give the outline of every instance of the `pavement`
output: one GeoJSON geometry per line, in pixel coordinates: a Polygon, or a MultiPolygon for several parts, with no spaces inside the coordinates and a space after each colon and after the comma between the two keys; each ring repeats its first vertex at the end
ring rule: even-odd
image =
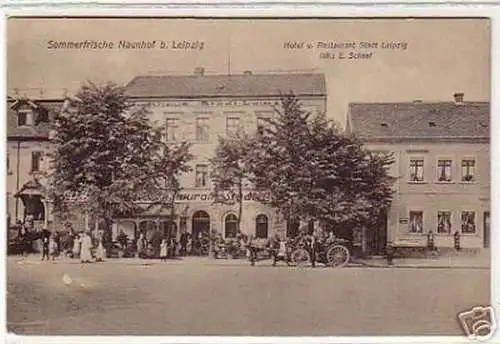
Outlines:
{"type": "MultiPolygon", "coordinates": [[[[347,267],[386,268],[407,268],[442,269],[490,269],[491,263],[489,254],[482,254],[484,255],[468,256],[436,257],[430,258],[403,258],[393,259],[392,265],[389,265],[385,257],[377,257],[361,259],[357,258],[352,258],[347,267]]],[[[211,257],[195,257],[190,256],[173,259],[169,259],[166,263],[156,259],[118,258],[111,258],[99,264],[149,265],[156,264],[190,264],[214,266],[219,265],[231,266],[250,265],[247,259],[215,259],[211,257]]],[[[66,257],[59,257],[53,262],[42,262],[39,255],[29,255],[24,257],[20,256],[9,256],[9,259],[16,261],[20,264],[26,263],[31,264],[56,263],[61,264],[81,264],[79,260],[66,257]]],[[[270,260],[259,262],[255,264],[266,266],[271,264],[270,260]]],[[[322,266],[320,263],[316,266],[322,266]]]]}
{"type": "Polygon", "coordinates": [[[17,334],[80,335],[220,335],[272,336],[427,335],[464,335],[457,318],[458,313],[477,305],[487,305],[490,301],[490,271],[485,269],[446,269],[376,268],[359,266],[335,269],[325,268],[292,268],[281,264],[274,269],[269,261],[260,261],[253,268],[246,260],[219,260],[192,257],[168,261],[133,259],[110,260],[103,263],[83,264],[76,260],[62,258],[54,263],[40,261],[39,256],[9,257],[6,263],[7,272],[6,287],[7,324],[10,331],[17,334]]]}

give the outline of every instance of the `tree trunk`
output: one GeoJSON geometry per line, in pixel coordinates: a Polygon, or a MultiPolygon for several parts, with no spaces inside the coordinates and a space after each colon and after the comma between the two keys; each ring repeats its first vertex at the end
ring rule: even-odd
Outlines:
{"type": "Polygon", "coordinates": [[[241,221],[243,206],[243,184],[241,179],[240,178],[238,185],[238,199],[239,205],[238,214],[237,231],[238,233],[241,232],[241,221]]]}
{"type": "Polygon", "coordinates": [[[167,235],[167,242],[170,244],[172,236],[172,231],[174,227],[175,221],[175,202],[176,196],[178,192],[179,191],[175,190],[170,201],[170,216],[169,223],[170,221],[169,228],[167,235]]]}

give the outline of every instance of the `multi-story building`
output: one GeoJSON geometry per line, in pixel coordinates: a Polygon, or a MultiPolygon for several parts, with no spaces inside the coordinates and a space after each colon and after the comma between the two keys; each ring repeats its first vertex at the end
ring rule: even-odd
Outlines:
{"type": "Polygon", "coordinates": [[[454,246],[455,233],[459,233],[461,247],[473,249],[489,248],[490,226],[490,138],[489,102],[464,102],[464,93],[457,93],[451,102],[426,102],[418,101],[406,103],[354,103],[349,105],[346,128],[347,132],[357,134],[369,149],[375,152],[390,152],[394,154],[395,162],[390,168],[391,174],[396,177],[394,199],[383,225],[376,232],[371,241],[372,251],[383,250],[387,241],[391,241],[395,246],[406,247],[421,247],[427,245],[428,235],[432,230],[435,246],[445,248],[454,246]]]}
{"type": "Polygon", "coordinates": [[[50,149],[49,137],[51,120],[64,101],[62,95],[58,97],[35,97],[15,96],[7,98],[7,141],[6,164],[6,191],[7,225],[27,219],[32,219],[27,223],[32,223],[36,226],[46,225],[48,220],[45,193],[45,173],[48,169],[49,161],[47,154],[50,149]]]}
{"type": "MultiPolygon", "coordinates": [[[[262,119],[275,115],[275,107],[280,107],[280,95],[292,92],[299,98],[306,111],[324,113],[326,109],[326,90],[325,79],[322,74],[277,74],[255,75],[250,72],[238,75],[206,75],[202,68],[196,68],[194,75],[180,76],[137,76],[126,87],[129,97],[135,104],[147,106],[151,112],[151,121],[164,128],[164,139],[169,142],[189,141],[192,145],[191,152],[194,156],[192,163],[193,172],[182,176],[181,183],[183,189],[176,199],[176,232],[187,231],[195,235],[202,231],[215,230],[227,237],[235,234],[238,209],[236,202],[214,203],[211,184],[209,159],[213,157],[219,137],[226,137],[240,128],[249,133],[256,131],[264,123],[262,119]]],[[[244,232],[264,239],[276,231],[286,231],[286,225],[274,210],[256,199],[265,195],[244,190],[244,207],[240,225],[244,232]]],[[[114,231],[115,236],[120,230],[131,236],[139,230],[150,229],[146,233],[153,233],[155,228],[165,229],[169,224],[170,211],[159,212],[155,210],[126,219],[118,219],[114,231]]]]}

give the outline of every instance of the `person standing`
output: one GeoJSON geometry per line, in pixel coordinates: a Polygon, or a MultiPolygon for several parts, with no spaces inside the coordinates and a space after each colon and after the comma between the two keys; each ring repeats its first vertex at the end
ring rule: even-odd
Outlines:
{"type": "Polygon", "coordinates": [[[43,228],[42,233],[41,231],[42,249],[42,256],[41,260],[43,261],[46,257],[47,260],[49,260],[49,250],[50,232],[46,229],[48,228],[43,228]]]}
{"type": "Polygon", "coordinates": [[[73,241],[72,256],[72,258],[78,258],[80,254],[81,239],[79,234],[77,233],[75,233],[73,241]]]}
{"type": "Polygon", "coordinates": [[[103,244],[103,239],[102,235],[99,235],[97,239],[98,242],[96,252],[96,261],[98,262],[103,262],[106,256],[106,251],[103,244]]]}
{"type": "Polygon", "coordinates": [[[81,244],[80,259],[82,263],[88,263],[91,261],[92,257],[91,251],[92,245],[92,241],[90,236],[89,236],[87,232],[86,231],[83,235],[81,244]]]}
{"type": "Polygon", "coordinates": [[[188,235],[187,232],[182,232],[181,236],[180,237],[180,254],[181,256],[185,256],[186,255],[188,239],[188,235]]]}
{"type": "Polygon", "coordinates": [[[57,245],[56,238],[53,236],[52,235],[49,239],[49,244],[48,248],[49,254],[52,260],[54,261],[56,257],[57,257],[59,253],[57,245]]]}
{"type": "Polygon", "coordinates": [[[161,261],[165,261],[167,260],[168,250],[168,244],[166,239],[162,239],[162,241],[160,245],[160,257],[161,261]]]}
{"type": "Polygon", "coordinates": [[[137,241],[137,254],[140,259],[143,255],[143,252],[145,248],[144,237],[143,233],[140,233],[139,237],[137,241]]]}

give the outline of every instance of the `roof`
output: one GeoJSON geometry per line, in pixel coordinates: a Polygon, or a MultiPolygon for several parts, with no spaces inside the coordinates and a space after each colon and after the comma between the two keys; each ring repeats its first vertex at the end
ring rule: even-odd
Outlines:
{"type": "Polygon", "coordinates": [[[323,74],[300,74],[273,74],[251,75],[215,75],[161,76],[136,76],[126,87],[128,95],[134,98],[188,98],[211,97],[233,97],[256,96],[278,96],[282,93],[288,93],[292,90],[296,95],[307,96],[326,96],[326,82],[323,74]]]}
{"type": "Polygon", "coordinates": [[[40,100],[36,101],[30,100],[21,100],[9,99],[7,102],[7,138],[38,139],[48,139],[50,128],[51,130],[50,122],[52,124],[55,113],[58,112],[62,105],[63,101],[59,100],[55,101],[51,100],[40,100]],[[48,117],[48,122],[41,122],[35,125],[25,126],[19,127],[17,124],[17,114],[16,110],[23,101],[29,106],[33,108],[34,112],[39,111],[47,111],[48,117]],[[32,106],[36,104],[36,107],[32,106]]]}
{"type": "Polygon", "coordinates": [[[408,102],[404,103],[349,103],[347,131],[356,134],[361,138],[366,140],[373,139],[441,139],[490,138],[490,102],[465,102],[461,103],[449,102],[408,102]]]}

